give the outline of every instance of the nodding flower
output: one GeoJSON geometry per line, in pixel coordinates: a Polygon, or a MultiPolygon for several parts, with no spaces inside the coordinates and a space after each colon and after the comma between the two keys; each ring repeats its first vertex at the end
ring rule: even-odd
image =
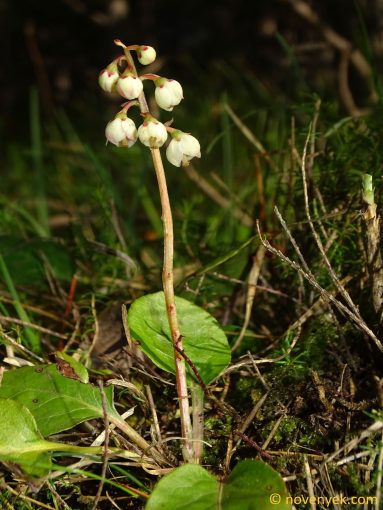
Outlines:
{"type": "Polygon", "coordinates": [[[113,89],[119,78],[118,67],[115,60],[100,72],[98,80],[100,86],[104,91],[108,92],[112,92],[113,89]]]}
{"type": "Polygon", "coordinates": [[[127,117],[126,113],[122,112],[117,114],[114,120],[108,123],[105,130],[105,134],[107,141],[117,146],[122,147],[130,147],[136,142],[138,135],[136,127],[134,123],[131,119],[127,117]]]}
{"type": "Polygon", "coordinates": [[[116,87],[117,92],[123,97],[127,99],[136,99],[140,95],[143,90],[143,86],[142,82],[139,77],[136,76],[133,72],[129,70],[125,70],[121,77],[118,79],[116,87]]]}
{"type": "Polygon", "coordinates": [[[172,139],[167,148],[166,152],[166,156],[169,162],[175,166],[179,167],[188,165],[190,160],[196,157],[201,158],[200,144],[198,140],[191,135],[178,130],[175,130],[171,132],[172,139]]]}
{"type": "Polygon", "coordinates": [[[145,146],[153,148],[159,148],[164,144],[167,139],[168,134],[165,125],[150,115],[147,115],[144,120],[143,124],[138,128],[138,136],[140,140],[145,146]]]}
{"type": "Polygon", "coordinates": [[[155,81],[156,88],[155,91],[155,98],[157,103],[159,107],[167,111],[172,111],[174,106],[179,104],[183,98],[183,92],[181,84],[178,81],[161,77],[155,81]]]}

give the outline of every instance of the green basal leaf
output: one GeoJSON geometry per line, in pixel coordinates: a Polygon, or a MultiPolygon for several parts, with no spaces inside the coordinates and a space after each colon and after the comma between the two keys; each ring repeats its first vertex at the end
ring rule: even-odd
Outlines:
{"type": "Polygon", "coordinates": [[[82,457],[88,455],[99,455],[103,452],[102,447],[85,447],[61,443],[45,440],[42,435],[37,426],[36,421],[28,408],[15,400],[0,398],[0,461],[17,465],[28,478],[41,478],[49,473],[51,466],[51,452],[62,452],[68,454],[82,457]]]}
{"type": "Polygon", "coordinates": [[[288,495],[284,482],[278,473],[268,465],[260,461],[248,460],[243,460],[237,464],[223,485],[222,498],[220,503],[222,510],[270,510],[278,508],[278,510],[290,510],[292,506],[287,503],[286,499],[288,495]]]}
{"type": "Polygon", "coordinates": [[[238,463],[227,479],[220,483],[201,466],[190,464],[182,466],[163,478],[156,486],[147,503],[145,510],[270,510],[278,508],[278,510],[291,510],[291,506],[287,501],[288,494],[283,481],[279,474],[269,466],[261,461],[247,460],[238,463]]]}
{"type": "Polygon", "coordinates": [[[146,505],[145,510],[217,510],[217,506],[219,486],[215,478],[199,465],[191,464],[187,464],[178,468],[160,480],[151,495],[146,505]]]}
{"type": "MultiPolygon", "coordinates": [[[[205,384],[212,382],[230,363],[231,355],[227,338],[215,318],[201,308],[180,297],[176,297],[175,300],[184,350],[189,359],[193,362],[205,384]]],[[[175,373],[174,353],[166,311],[165,299],[163,291],[144,296],[136,300],[131,306],[128,313],[128,323],[132,337],[139,342],[141,348],[148,357],[160,368],[169,372],[175,373]]],[[[189,383],[195,379],[193,372],[187,364],[189,383]]]]}
{"type": "MultiPolygon", "coordinates": [[[[85,384],[79,381],[62,375],[55,364],[19,368],[5,372],[0,389],[0,398],[10,398],[27,407],[35,418],[37,426],[41,433],[45,437],[73,427],[82,422],[91,419],[103,417],[102,401],[99,389],[90,384],[85,384]]],[[[107,411],[109,415],[119,416],[113,405],[113,387],[109,386],[104,389],[107,400],[107,411]]]]}
{"type": "Polygon", "coordinates": [[[46,443],[38,429],[34,418],[30,411],[24,406],[16,401],[8,399],[0,399],[0,459],[9,462],[19,465],[22,470],[27,474],[34,477],[41,477],[48,474],[51,461],[51,457],[50,453],[39,448],[46,443]]]}

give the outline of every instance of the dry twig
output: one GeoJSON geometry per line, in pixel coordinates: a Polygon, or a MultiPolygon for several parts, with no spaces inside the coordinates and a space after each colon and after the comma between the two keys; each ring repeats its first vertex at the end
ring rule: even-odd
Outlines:
{"type": "Polygon", "coordinates": [[[251,318],[251,313],[255,297],[259,275],[260,273],[264,257],[266,251],[263,245],[261,244],[256,253],[253,259],[253,263],[249,274],[248,281],[248,286],[246,300],[245,318],[239,335],[235,343],[232,348],[233,353],[240,345],[244,337],[251,318]]]}
{"type": "Polygon", "coordinates": [[[368,270],[370,274],[372,289],[372,301],[375,312],[377,314],[380,326],[382,326],[383,320],[383,264],[381,252],[381,235],[380,231],[381,225],[381,218],[377,211],[377,205],[375,201],[372,185],[372,175],[364,174],[363,198],[367,204],[367,209],[363,215],[366,224],[367,244],[367,258],[368,270]]]}
{"type": "Polygon", "coordinates": [[[105,436],[104,445],[104,449],[102,457],[102,461],[101,478],[95,498],[93,503],[92,510],[96,510],[99,502],[104,484],[106,473],[108,458],[109,432],[109,424],[107,410],[107,402],[106,397],[101,379],[97,380],[101,396],[103,413],[105,436]]]}
{"type": "Polygon", "coordinates": [[[382,479],[383,457],[383,433],[382,431],[381,438],[381,444],[379,454],[377,467],[378,467],[377,471],[376,488],[376,497],[375,510],[379,510],[380,509],[380,505],[382,489],[382,479]]]}
{"type": "Polygon", "coordinates": [[[310,505],[312,510],[316,510],[315,498],[313,484],[310,466],[308,460],[307,456],[304,456],[304,469],[306,480],[308,493],[310,498],[310,505]]]}

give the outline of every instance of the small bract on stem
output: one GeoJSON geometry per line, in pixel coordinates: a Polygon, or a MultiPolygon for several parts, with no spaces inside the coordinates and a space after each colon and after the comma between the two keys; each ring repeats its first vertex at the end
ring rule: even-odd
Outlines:
{"type": "MultiPolygon", "coordinates": [[[[193,443],[193,432],[191,423],[185,361],[181,355],[182,349],[182,333],[179,326],[175,301],[173,268],[174,244],[173,222],[170,202],[160,148],[167,142],[169,132],[172,139],[167,147],[166,156],[171,164],[178,167],[188,165],[192,158],[201,156],[199,141],[189,134],[173,128],[161,122],[150,113],[142,85],[145,80],[154,82],[155,88],[155,99],[159,107],[167,111],[172,111],[183,99],[182,85],[177,81],[152,74],[138,75],[131,52],[136,52],[139,61],[143,66],[152,63],[156,57],[156,52],[152,47],[144,45],[133,45],[127,46],[119,40],[115,40],[115,44],[123,48],[124,55],[116,59],[100,73],[99,82],[101,88],[107,92],[115,92],[125,98],[130,100],[106,126],[106,140],[120,147],[130,148],[137,140],[150,149],[158,184],[161,202],[164,234],[163,285],[168,321],[174,348],[175,367],[177,392],[179,401],[184,459],[189,462],[200,462],[202,454],[198,438],[195,442],[197,447],[193,443]],[[142,122],[137,130],[133,120],[127,116],[127,111],[134,106],[139,106],[142,122]]],[[[199,401],[197,406],[203,405],[199,401]]]]}

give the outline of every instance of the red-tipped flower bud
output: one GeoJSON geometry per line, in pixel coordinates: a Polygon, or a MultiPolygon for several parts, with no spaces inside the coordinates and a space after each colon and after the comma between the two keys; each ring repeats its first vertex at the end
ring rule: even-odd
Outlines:
{"type": "Polygon", "coordinates": [[[119,78],[118,65],[114,62],[113,62],[100,72],[98,81],[100,86],[104,91],[108,92],[112,92],[113,88],[117,82],[119,78]]]}
{"type": "Polygon", "coordinates": [[[155,61],[156,57],[156,52],[154,48],[149,46],[140,46],[137,50],[137,56],[139,61],[142,65],[146,65],[150,64],[155,61]]]}

